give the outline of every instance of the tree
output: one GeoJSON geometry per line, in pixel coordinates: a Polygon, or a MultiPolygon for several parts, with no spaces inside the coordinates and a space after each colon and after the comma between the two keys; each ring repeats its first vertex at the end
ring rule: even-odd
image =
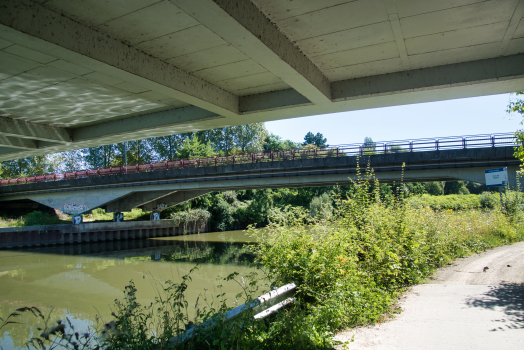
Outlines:
{"type": "Polygon", "coordinates": [[[44,155],[45,156],[39,156],[23,158],[8,161],[0,162],[0,178],[6,179],[15,178],[19,178],[29,176],[37,176],[49,173],[53,173],[55,171],[55,167],[53,165],[52,159],[44,155]]]}
{"type": "Polygon", "coordinates": [[[202,158],[212,157],[216,155],[216,152],[211,145],[211,143],[202,144],[196,136],[192,138],[186,137],[179,150],[177,154],[178,157],[183,159],[202,158]]]}
{"type": "Polygon", "coordinates": [[[115,162],[115,158],[117,154],[117,148],[115,144],[107,145],[89,148],[84,152],[85,162],[89,168],[110,168],[111,164],[115,162]]]}
{"type": "Polygon", "coordinates": [[[151,144],[153,149],[157,154],[160,159],[164,160],[169,159],[169,160],[174,159],[182,144],[186,137],[191,137],[192,133],[190,134],[181,134],[158,137],[151,139],[151,144]]]}
{"type": "Polygon", "coordinates": [[[311,144],[321,148],[327,147],[327,138],[324,138],[322,134],[318,132],[315,136],[312,132],[308,132],[304,138],[304,142],[301,144],[304,146],[311,144]]]}
{"type": "Polygon", "coordinates": [[[234,140],[235,146],[239,149],[241,153],[253,153],[260,152],[263,147],[264,140],[268,133],[263,123],[253,123],[251,124],[241,125],[232,127],[232,131],[234,136],[234,140]]]}
{"type": "Polygon", "coordinates": [[[60,172],[72,172],[81,170],[86,168],[86,163],[84,157],[85,150],[72,150],[54,154],[50,156],[52,164],[53,164],[55,169],[60,172]]]}
{"type": "Polygon", "coordinates": [[[271,135],[267,135],[264,139],[263,148],[264,151],[276,151],[299,149],[299,144],[292,142],[294,141],[288,140],[283,140],[280,136],[273,134],[269,134],[271,135]]]}
{"type": "Polygon", "coordinates": [[[152,162],[154,158],[152,143],[151,139],[141,139],[143,140],[138,140],[127,142],[127,146],[122,143],[116,144],[117,153],[115,157],[112,165],[117,166],[123,166],[125,163],[125,156],[124,158],[125,149],[127,149],[127,166],[132,165],[148,163],[152,162]]]}
{"type": "Polygon", "coordinates": [[[371,137],[365,137],[365,139],[363,145],[363,154],[366,155],[372,155],[376,154],[376,143],[374,142],[373,141],[371,137]]]}
{"type": "MultiPolygon", "coordinates": [[[[524,96],[524,92],[516,92],[517,99],[509,102],[507,113],[518,113],[524,117],[524,100],[517,96],[524,96]]],[[[515,149],[515,155],[521,162],[524,166],[524,129],[520,129],[515,132],[515,137],[516,135],[518,145],[515,149]]],[[[524,125],[524,119],[520,124],[524,125]]]]}

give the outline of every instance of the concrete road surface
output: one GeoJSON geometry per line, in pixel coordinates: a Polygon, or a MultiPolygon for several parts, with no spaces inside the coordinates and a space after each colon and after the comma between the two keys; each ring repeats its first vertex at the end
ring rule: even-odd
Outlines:
{"type": "Polygon", "coordinates": [[[524,350],[524,242],[507,246],[499,247],[481,254],[458,260],[452,265],[441,269],[425,284],[413,287],[402,299],[400,305],[403,311],[392,320],[379,325],[358,328],[340,333],[336,338],[342,341],[354,340],[347,348],[352,349],[395,350],[442,350],[469,349],[480,350],[485,349],[524,350]]]}

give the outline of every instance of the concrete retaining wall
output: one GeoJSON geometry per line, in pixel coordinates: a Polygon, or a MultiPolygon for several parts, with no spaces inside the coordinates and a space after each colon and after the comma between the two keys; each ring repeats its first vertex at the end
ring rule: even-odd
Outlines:
{"type": "MultiPolygon", "coordinates": [[[[161,220],[157,221],[139,221],[119,222],[97,223],[85,223],[77,225],[50,225],[19,227],[0,228],[0,249],[5,249],[27,247],[33,247],[47,245],[58,245],[119,240],[138,239],[173,236],[184,234],[182,225],[175,227],[172,220],[161,220]]],[[[193,230],[184,233],[197,233],[193,230]]],[[[207,226],[203,229],[203,233],[207,231],[207,226]]]]}

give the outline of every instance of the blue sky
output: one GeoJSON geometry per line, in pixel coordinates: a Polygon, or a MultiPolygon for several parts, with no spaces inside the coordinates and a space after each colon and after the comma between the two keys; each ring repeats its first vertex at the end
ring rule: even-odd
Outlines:
{"type": "Polygon", "coordinates": [[[329,114],[283,120],[265,123],[267,130],[286,139],[301,143],[308,130],[314,133],[321,132],[327,139],[329,144],[333,145],[353,143],[362,143],[366,136],[372,137],[373,141],[383,141],[409,139],[467,135],[512,132],[523,127],[520,123],[523,118],[519,115],[509,115],[506,111],[509,100],[515,97],[508,94],[496,95],[452,100],[347,112],[329,114]]]}

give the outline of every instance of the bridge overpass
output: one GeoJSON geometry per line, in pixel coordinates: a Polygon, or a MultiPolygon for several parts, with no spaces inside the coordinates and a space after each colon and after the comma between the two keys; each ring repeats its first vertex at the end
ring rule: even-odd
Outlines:
{"type": "Polygon", "coordinates": [[[12,201],[29,200],[75,215],[80,215],[96,208],[105,208],[107,212],[119,213],[136,207],[156,211],[172,206],[213,191],[265,188],[316,186],[346,184],[355,179],[359,170],[363,174],[368,164],[380,182],[411,182],[464,180],[485,183],[484,170],[508,166],[510,188],[517,188],[516,174],[519,169],[519,161],[513,156],[515,140],[512,134],[500,134],[436,139],[380,142],[367,148],[357,145],[334,146],[326,149],[296,150],[240,155],[230,157],[184,160],[117,168],[89,170],[79,172],[1,181],[0,190],[0,205],[9,206],[12,201]]]}
{"type": "Polygon", "coordinates": [[[524,0],[466,0],[448,1],[426,0],[292,0],[142,0],[126,1],[11,0],[0,2],[0,161],[151,137],[303,116],[519,91],[524,90],[524,0]]]}

